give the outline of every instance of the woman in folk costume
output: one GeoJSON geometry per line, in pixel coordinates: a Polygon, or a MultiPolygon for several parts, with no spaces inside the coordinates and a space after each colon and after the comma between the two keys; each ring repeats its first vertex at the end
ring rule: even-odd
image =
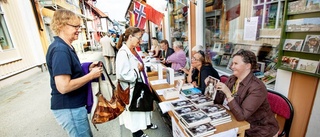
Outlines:
{"type": "MultiPolygon", "coordinates": [[[[117,74],[116,75],[123,89],[127,89],[130,84],[130,101],[131,101],[135,84],[136,79],[143,82],[148,85],[148,80],[147,75],[144,69],[144,65],[141,58],[135,50],[136,46],[139,46],[140,40],[141,42],[142,33],[140,29],[135,27],[130,27],[126,29],[125,33],[121,35],[119,41],[117,45],[117,49],[119,49],[116,59],[116,70],[117,74]],[[141,78],[139,73],[138,76],[136,72],[141,73],[141,78]]],[[[120,115],[119,119],[120,121],[120,125],[124,124],[126,128],[131,131],[134,137],[149,137],[141,130],[148,129],[157,129],[157,125],[151,123],[151,112],[135,112],[129,111],[129,104],[124,112],[120,115]]]]}

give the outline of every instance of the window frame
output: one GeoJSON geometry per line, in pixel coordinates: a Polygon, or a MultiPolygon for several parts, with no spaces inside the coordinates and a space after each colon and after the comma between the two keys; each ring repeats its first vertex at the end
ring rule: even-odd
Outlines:
{"type": "Polygon", "coordinates": [[[15,47],[12,41],[12,39],[9,31],[8,28],[4,15],[4,11],[3,13],[2,9],[0,5],[0,27],[2,27],[3,34],[5,38],[6,40],[7,38],[7,46],[8,44],[10,48],[8,49],[3,49],[2,44],[0,47],[0,52],[4,52],[10,50],[15,49],[15,47]]]}
{"type": "Polygon", "coordinates": [[[254,7],[259,6],[263,6],[261,28],[259,29],[278,29],[282,27],[280,26],[279,25],[280,21],[281,21],[279,17],[282,17],[283,19],[283,15],[280,15],[284,13],[284,11],[280,12],[281,8],[281,4],[284,4],[285,0],[263,0],[263,2],[260,1],[262,0],[256,0],[257,2],[255,5],[255,0],[253,0],[252,3],[252,8],[251,12],[252,11],[251,15],[254,16],[255,16],[254,14],[255,10],[254,7]],[[266,14],[265,16],[266,12],[266,9],[268,4],[273,4],[276,3],[278,4],[277,7],[276,19],[275,28],[265,28],[266,24],[265,26],[266,14]]]}

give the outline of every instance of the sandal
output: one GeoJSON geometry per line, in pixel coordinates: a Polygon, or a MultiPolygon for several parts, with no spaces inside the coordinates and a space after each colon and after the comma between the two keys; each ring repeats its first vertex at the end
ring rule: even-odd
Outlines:
{"type": "Polygon", "coordinates": [[[147,128],[148,129],[153,129],[154,130],[158,128],[158,126],[154,124],[150,124],[152,125],[148,125],[147,128]]]}

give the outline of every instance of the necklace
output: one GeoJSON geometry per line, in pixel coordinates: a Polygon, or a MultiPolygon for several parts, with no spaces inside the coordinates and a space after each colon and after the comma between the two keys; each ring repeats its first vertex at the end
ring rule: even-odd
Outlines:
{"type": "Polygon", "coordinates": [[[232,89],[232,95],[234,95],[238,92],[237,91],[238,80],[237,80],[234,85],[232,89]]]}

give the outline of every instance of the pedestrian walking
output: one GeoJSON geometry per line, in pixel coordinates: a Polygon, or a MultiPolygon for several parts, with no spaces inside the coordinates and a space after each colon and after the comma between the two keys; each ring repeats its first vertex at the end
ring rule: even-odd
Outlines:
{"type": "Polygon", "coordinates": [[[46,59],[47,64],[50,76],[51,96],[51,109],[56,120],[61,127],[67,132],[70,137],[92,137],[92,133],[90,127],[86,109],[87,89],[84,85],[93,79],[100,77],[102,72],[102,68],[97,66],[98,63],[92,63],[89,67],[90,73],[84,75],[79,59],[72,45],[71,44],[73,41],[78,39],[79,31],[81,27],[81,18],[77,15],[71,11],[62,9],[55,11],[52,19],[51,26],[53,31],[57,36],[54,37],[54,40],[49,47],[46,59]]]}
{"type": "Polygon", "coordinates": [[[116,74],[115,65],[115,54],[116,56],[115,52],[114,47],[115,49],[115,44],[112,40],[111,38],[104,34],[103,34],[104,36],[100,39],[100,43],[102,47],[102,53],[104,57],[104,58],[106,61],[106,66],[107,72],[112,73],[114,75],[116,74]],[[111,71],[110,69],[111,66],[111,71]]]}

